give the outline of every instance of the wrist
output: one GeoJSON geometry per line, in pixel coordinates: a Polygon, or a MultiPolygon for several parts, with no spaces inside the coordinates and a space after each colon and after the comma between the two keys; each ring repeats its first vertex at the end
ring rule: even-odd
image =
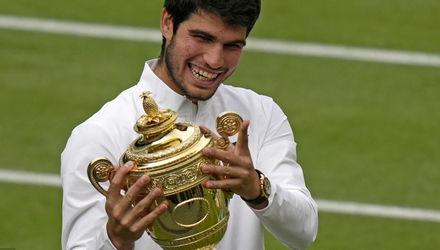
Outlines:
{"type": "Polygon", "coordinates": [[[257,208],[263,208],[267,206],[268,204],[268,199],[271,193],[271,187],[269,179],[260,171],[256,169],[255,170],[256,172],[259,176],[259,187],[260,192],[258,196],[255,197],[257,198],[251,199],[245,199],[249,197],[245,197],[241,196],[241,197],[246,203],[252,207],[257,208]]]}
{"type": "Polygon", "coordinates": [[[267,199],[266,201],[260,204],[256,205],[254,205],[247,203],[248,205],[249,206],[254,209],[256,210],[260,210],[266,208],[268,206],[269,202],[267,199]]]}
{"type": "Polygon", "coordinates": [[[260,176],[257,171],[253,171],[255,175],[257,177],[252,185],[248,185],[253,187],[252,190],[252,192],[244,195],[240,195],[240,196],[244,201],[257,199],[261,194],[260,181],[260,176]]]}
{"type": "Polygon", "coordinates": [[[133,250],[134,248],[134,242],[128,242],[124,240],[120,237],[116,235],[112,234],[108,227],[109,227],[107,223],[107,234],[110,241],[114,248],[118,250],[133,250]]]}

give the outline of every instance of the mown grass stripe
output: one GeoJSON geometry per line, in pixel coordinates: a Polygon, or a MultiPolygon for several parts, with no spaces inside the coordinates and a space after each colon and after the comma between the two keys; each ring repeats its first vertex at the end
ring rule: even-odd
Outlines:
{"type": "MultiPolygon", "coordinates": [[[[375,62],[425,66],[440,67],[440,54],[382,49],[354,47],[339,45],[328,45],[313,43],[307,43],[269,39],[249,38],[246,49],[250,51],[296,55],[316,57],[333,58],[349,60],[355,60],[375,62]]],[[[117,26],[67,21],[22,17],[18,16],[0,15],[0,28],[8,29],[71,35],[86,36],[100,38],[104,38],[161,43],[162,39],[160,31],[155,29],[125,26],[117,26]]]]}
{"type": "MultiPolygon", "coordinates": [[[[440,211],[434,210],[401,207],[397,206],[387,206],[375,204],[371,204],[342,201],[336,201],[321,199],[316,200],[320,212],[360,215],[369,216],[389,218],[426,221],[433,222],[440,222],[440,211]]],[[[56,187],[61,187],[61,179],[59,175],[55,174],[29,172],[25,171],[18,171],[14,170],[0,169],[0,182],[33,185],[56,187]]]]}

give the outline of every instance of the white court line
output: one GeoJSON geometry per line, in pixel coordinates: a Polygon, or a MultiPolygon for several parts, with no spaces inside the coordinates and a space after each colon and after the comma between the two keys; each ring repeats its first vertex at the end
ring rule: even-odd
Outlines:
{"type": "MultiPolygon", "coordinates": [[[[270,53],[274,53],[295,55],[353,60],[387,63],[440,67],[440,54],[381,49],[354,47],[339,45],[329,45],[269,39],[262,39],[249,37],[246,50],[270,53]]],[[[0,15],[0,28],[18,30],[82,36],[117,39],[135,41],[142,41],[159,43],[163,40],[160,31],[155,29],[125,26],[119,26],[87,23],[56,20],[24,17],[4,15],[0,15]]]]}
{"type": "MultiPolygon", "coordinates": [[[[433,222],[440,222],[440,210],[433,210],[401,207],[395,206],[389,206],[341,201],[323,200],[325,199],[316,199],[320,212],[347,214],[370,216],[400,219],[415,220],[433,222]]],[[[33,185],[57,187],[61,187],[61,180],[59,175],[55,174],[47,174],[23,171],[0,169],[0,182],[33,185]]]]}
{"type": "Polygon", "coordinates": [[[56,174],[42,173],[31,172],[25,171],[10,170],[6,169],[0,169],[0,182],[5,182],[19,184],[37,185],[42,186],[61,187],[61,180],[60,175],[56,174]]]}
{"type": "Polygon", "coordinates": [[[410,208],[395,206],[387,206],[375,204],[369,204],[352,202],[338,201],[326,200],[322,200],[318,199],[317,201],[319,208],[318,210],[326,212],[345,214],[362,215],[380,217],[402,219],[416,220],[425,221],[436,222],[440,222],[440,211],[438,210],[419,209],[415,208],[410,208]]]}

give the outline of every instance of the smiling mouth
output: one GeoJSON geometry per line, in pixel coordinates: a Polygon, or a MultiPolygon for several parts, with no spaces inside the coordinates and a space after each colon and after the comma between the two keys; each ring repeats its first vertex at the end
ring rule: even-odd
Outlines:
{"type": "Polygon", "coordinates": [[[219,73],[211,73],[204,71],[200,69],[195,68],[190,65],[190,68],[193,75],[197,78],[202,81],[210,81],[214,80],[218,77],[219,73]]]}

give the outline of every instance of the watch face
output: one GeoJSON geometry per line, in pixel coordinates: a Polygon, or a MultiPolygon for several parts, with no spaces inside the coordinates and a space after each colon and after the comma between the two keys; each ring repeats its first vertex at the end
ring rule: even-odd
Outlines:
{"type": "Polygon", "coordinates": [[[271,186],[270,182],[268,178],[265,178],[264,181],[264,192],[268,197],[271,193],[271,186]]]}

